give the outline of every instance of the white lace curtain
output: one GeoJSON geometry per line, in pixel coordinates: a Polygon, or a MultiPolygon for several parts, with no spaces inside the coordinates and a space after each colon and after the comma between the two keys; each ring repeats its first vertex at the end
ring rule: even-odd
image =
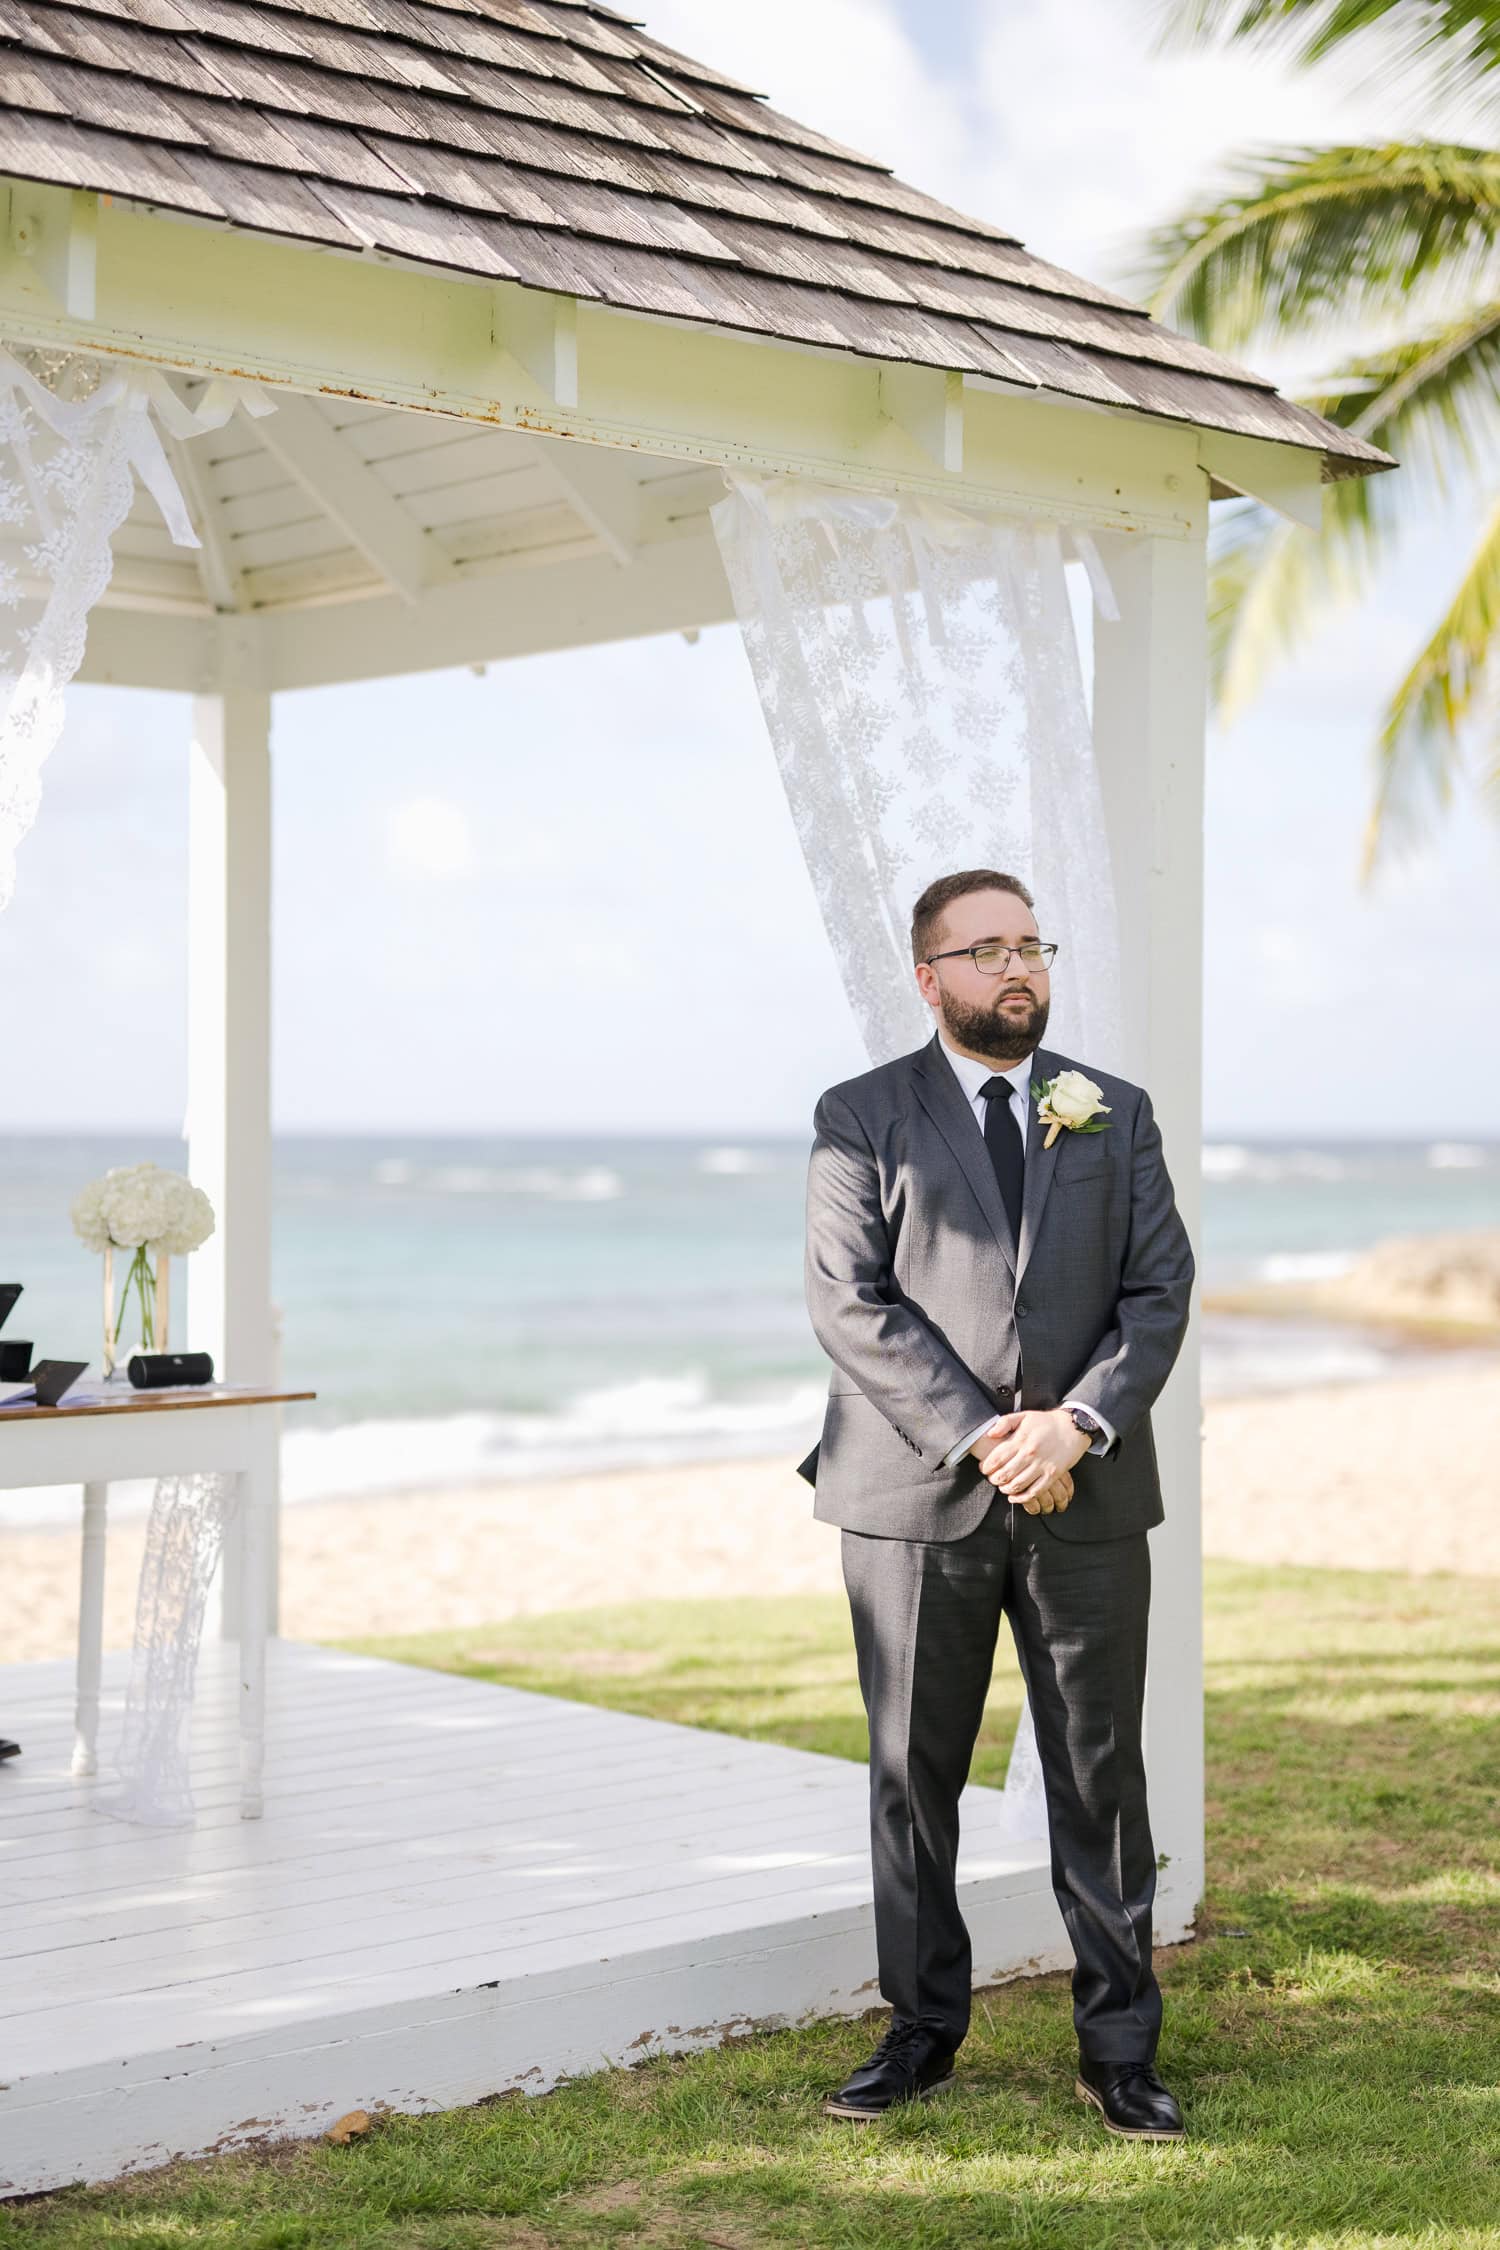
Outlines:
{"type": "MultiPolygon", "coordinates": [[[[1060,945],[1046,1040],[1108,1070],[1121,1066],[1119,933],[1105,824],[1067,581],[1065,539],[1086,570],[1101,613],[1117,614],[1099,556],[1088,536],[1033,518],[982,517],[923,500],[881,497],[790,478],[734,478],[712,518],[762,709],[824,925],[873,1066],[930,1039],[934,1020],[915,983],[909,940],[912,905],[937,875],[980,865],[1019,876],[1033,893],[1041,929],[1060,945]]],[[[1046,1826],[1030,1712],[1024,1713],[1006,1780],[1006,1813],[1012,1833],[1034,1835],[1046,1826]]]]}
{"type": "Polygon", "coordinates": [[[222,427],[239,404],[255,416],[273,411],[273,402],[253,384],[210,381],[196,405],[187,404],[160,368],[114,365],[90,356],[0,343],[0,911],[13,895],[16,849],[38,815],[43,766],[62,733],[66,691],[82,661],[90,611],[108,586],[112,565],[111,540],[131,508],[137,477],[158,504],[175,544],[200,546],[163,444],[222,427]]]}
{"type": "Polygon", "coordinates": [[[196,1811],[191,1776],[190,1728],[193,1697],[207,1596],[238,1501],[238,1479],[230,1472],[200,1471],[163,1476],[156,1483],[138,1586],[131,1666],[122,1727],[113,1761],[115,1786],[95,1788],[92,1808],[130,1822],[164,1827],[191,1826],[196,1811]]]}
{"type": "MultiPolygon", "coordinates": [[[[934,1022],[912,976],[910,909],[929,880],[956,869],[983,865],[1019,875],[1036,896],[1039,916],[1060,945],[1048,1041],[1112,1069],[1121,1050],[1118,933],[1103,809],[1066,578],[1063,530],[1040,520],[983,518],[919,499],[898,500],[788,479],[736,479],[712,515],[753,676],[822,918],[873,1065],[930,1038],[934,1022]]],[[[1105,616],[1115,610],[1092,540],[1068,533],[1105,616]]]]}

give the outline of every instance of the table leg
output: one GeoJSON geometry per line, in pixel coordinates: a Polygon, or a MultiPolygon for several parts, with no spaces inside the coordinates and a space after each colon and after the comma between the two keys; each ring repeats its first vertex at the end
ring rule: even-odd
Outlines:
{"type": "Polygon", "coordinates": [[[97,1772],[97,1737],[100,1703],[106,1544],[107,1482],[84,1482],[74,1745],[70,1772],[76,1777],[92,1776],[97,1772]]]}
{"type": "Polygon", "coordinates": [[[259,1818],[263,1812],[266,1634],[271,1489],[262,1460],[240,1472],[241,1580],[239,1590],[239,1633],[241,1818],[259,1818]]]}

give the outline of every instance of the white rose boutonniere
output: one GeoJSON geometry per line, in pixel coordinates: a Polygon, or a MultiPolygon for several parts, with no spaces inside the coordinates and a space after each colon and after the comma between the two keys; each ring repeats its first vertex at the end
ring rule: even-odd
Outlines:
{"type": "Polygon", "coordinates": [[[1101,1102],[1102,1089],[1077,1070],[1066,1070],[1032,1089],[1039,1121],[1048,1127],[1044,1145],[1049,1148],[1062,1128],[1090,1133],[1108,1129],[1103,1121],[1111,1106],[1101,1102]]]}

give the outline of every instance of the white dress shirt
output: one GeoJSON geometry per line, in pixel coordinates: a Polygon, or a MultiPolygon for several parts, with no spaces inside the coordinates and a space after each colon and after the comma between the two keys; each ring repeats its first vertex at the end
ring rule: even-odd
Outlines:
{"type": "MultiPolygon", "coordinates": [[[[939,1030],[939,1044],[958,1080],[983,1137],[987,1103],[979,1091],[992,1075],[1002,1075],[1010,1084],[1012,1113],[1018,1118],[1024,1151],[1028,1145],[1033,1109],[1030,1097],[1031,1057],[998,1072],[992,1064],[969,1057],[953,1048],[939,1030]]],[[[1104,1415],[1087,1401],[1069,1398],[1060,1402],[1062,1406],[1080,1405],[1100,1424],[1102,1435],[1095,1435],[1087,1449],[1092,1453],[1106,1455],[1117,1442],[1117,1433],[1104,1415]]],[[[954,1466],[969,1450],[976,1438],[993,1427],[1000,1417],[993,1416],[977,1425],[944,1456],[944,1466],[954,1466]]],[[[1018,1391],[1014,1404],[1020,1410],[1022,1402],[1018,1391]]]]}

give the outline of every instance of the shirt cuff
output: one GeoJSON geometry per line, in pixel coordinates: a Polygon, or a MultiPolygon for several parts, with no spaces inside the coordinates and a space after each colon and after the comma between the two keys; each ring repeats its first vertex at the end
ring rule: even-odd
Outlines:
{"type": "Polygon", "coordinates": [[[947,1467],[955,1466],[968,1452],[977,1437],[994,1426],[1001,1417],[992,1415],[977,1425],[944,1456],[943,1465],[947,1467]]]}
{"type": "Polygon", "coordinates": [[[1105,1454],[1117,1443],[1117,1433],[1113,1426],[1097,1407],[1087,1400],[1069,1397],[1061,1401],[1060,1405],[1065,1408],[1076,1405],[1085,1411],[1099,1424],[1102,1435],[1096,1435],[1089,1444],[1088,1451],[1095,1454],[1105,1454]]]}

